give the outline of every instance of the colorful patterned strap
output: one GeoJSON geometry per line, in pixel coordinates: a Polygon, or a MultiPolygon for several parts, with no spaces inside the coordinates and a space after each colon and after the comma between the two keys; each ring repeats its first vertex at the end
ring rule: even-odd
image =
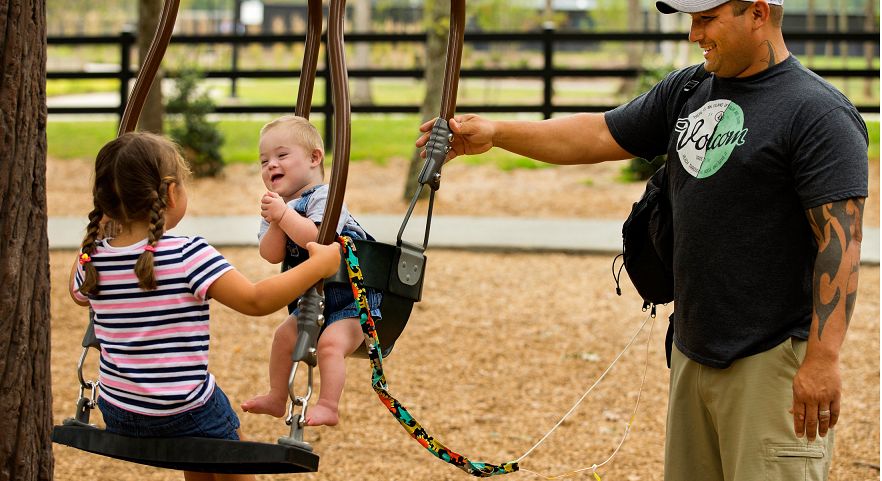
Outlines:
{"type": "Polygon", "coordinates": [[[484,477],[512,473],[519,470],[518,462],[508,462],[497,465],[481,462],[474,462],[462,455],[451,450],[432,436],[413,418],[405,407],[389,393],[383,369],[381,352],[377,333],[368,306],[363,277],[355,251],[355,246],[350,237],[340,237],[340,242],[343,247],[345,259],[354,297],[358,300],[360,322],[365,338],[365,343],[372,367],[372,387],[388,410],[414,439],[436,457],[451,464],[476,477],[484,477]]]}

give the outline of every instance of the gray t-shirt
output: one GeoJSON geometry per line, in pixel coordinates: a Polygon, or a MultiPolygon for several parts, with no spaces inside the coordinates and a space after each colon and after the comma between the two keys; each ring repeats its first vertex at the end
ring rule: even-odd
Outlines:
{"type": "Polygon", "coordinates": [[[834,201],[867,196],[868,168],[866,126],[853,105],[831,85],[802,66],[793,55],[779,64],[749,78],[707,78],[698,86],[679,113],[673,111],[684,86],[697,67],[691,67],[674,72],[648,92],[604,115],[614,138],[628,152],[648,159],[667,152],[674,223],[674,268],[675,290],[674,342],[691,360],[722,369],[738,359],[768,350],[791,336],[807,339],[812,315],[812,274],[817,247],[806,216],[805,210],[834,201]]]}

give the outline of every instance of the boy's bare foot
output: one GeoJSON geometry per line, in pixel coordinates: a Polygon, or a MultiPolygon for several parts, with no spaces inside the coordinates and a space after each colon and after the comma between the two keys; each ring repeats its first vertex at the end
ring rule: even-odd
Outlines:
{"type": "Polygon", "coordinates": [[[338,410],[336,406],[332,406],[320,400],[315,406],[307,411],[306,420],[306,425],[311,426],[319,426],[323,425],[328,426],[333,426],[337,425],[339,421],[338,410]]]}
{"type": "Polygon", "coordinates": [[[287,395],[277,396],[271,390],[268,394],[257,396],[242,403],[241,406],[244,411],[257,414],[267,414],[278,418],[283,416],[286,412],[287,395]]]}

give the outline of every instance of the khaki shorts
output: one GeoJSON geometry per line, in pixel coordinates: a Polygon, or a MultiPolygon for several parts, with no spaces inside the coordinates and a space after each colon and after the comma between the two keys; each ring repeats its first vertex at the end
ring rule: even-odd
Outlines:
{"type": "Polygon", "coordinates": [[[769,351],[735,361],[728,369],[715,369],[697,363],[685,357],[675,346],[672,353],[670,389],[665,448],[665,481],[822,481],[827,479],[833,447],[833,430],[809,443],[806,438],[797,438],[794,432],[792,415],[788,412],[792,405],[792,380],[805,355],[807,342],[792,337],[769,351]]]}

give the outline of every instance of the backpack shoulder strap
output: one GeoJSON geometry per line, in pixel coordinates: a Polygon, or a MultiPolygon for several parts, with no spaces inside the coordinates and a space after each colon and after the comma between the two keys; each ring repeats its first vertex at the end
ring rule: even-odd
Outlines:
{"type": "Polygon", "coordinates": [[[696,70],[690,80],[684,87],[683,90],[684,93],[691,94],[692,90],[700,84],[703,80],[707,78],[710,74],[704,69],[703,64],[699,64],[696,70]]]}

